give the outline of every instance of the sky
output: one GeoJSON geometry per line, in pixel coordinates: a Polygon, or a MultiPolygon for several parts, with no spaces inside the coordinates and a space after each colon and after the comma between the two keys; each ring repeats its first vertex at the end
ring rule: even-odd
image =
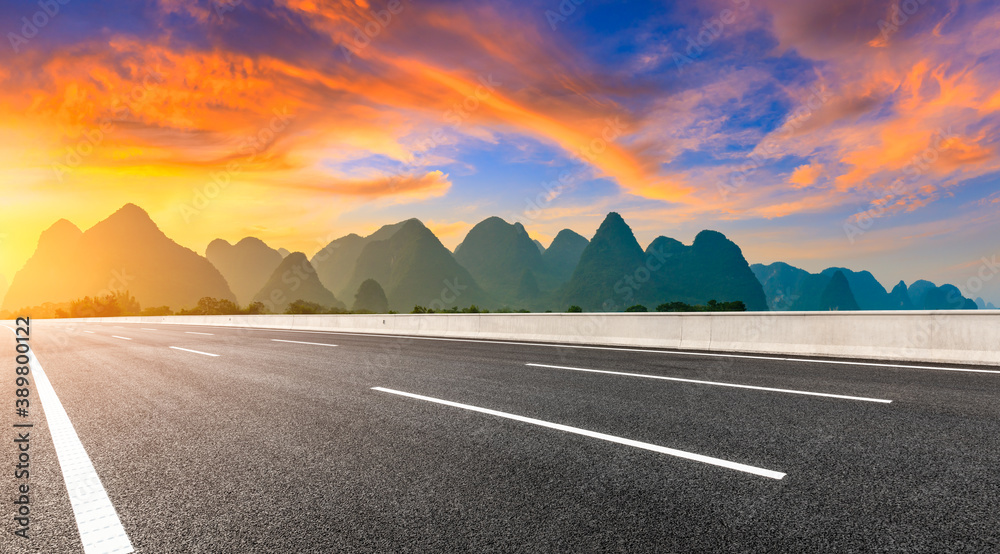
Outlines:
{"type": "Polygon", "coordinates": [[[622,213],[643,246],[662,234],[689,243],[701,229],[718,229],[740,245],[750,263],[782,261],[816,272],[833,265],[871,271],[885,286],[922,279],[955,284],[967,295],[1000,303],[1000,157],[1000,3],[974,0],[838,1],[718,0],[694,2],[629,2],[590,0],[447,1],[309,0],[53,0],[0,3],[0,276],[9,281],[31,254],[41,231],[63,217],[85,230],[129,201],[145,208],[169,237],[201,253],[211,240],[257,236],[272,246],[313,253],[338,236],[417,216],[453,249],[475,223],[493,215],[520,222],[545,245],[564,227],[590,237],[610,210],[622,213]]]}

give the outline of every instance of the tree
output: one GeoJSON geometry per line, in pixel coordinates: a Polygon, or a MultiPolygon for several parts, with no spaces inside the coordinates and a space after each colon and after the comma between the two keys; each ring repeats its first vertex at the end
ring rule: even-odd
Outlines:
{"type": "Polygon", "coordinates": [[[187,310],[181,310],[179,315],[233,315],[241,313],[239,307],[234,301],[226,299],[218,299],[211,297],[203,297],[198,302],[195,308],[187,310]]]}
{"type": "Polygon", "coordinates": [[[568,313],[582,313],[582,310],[583,311],[581,307],[576,305],[571,305],[567,310],[568,313]]]}
{"type": "Polygon", "coordinates": [[[373,279],[367,279],[359,286],[352,309],[355,312],[384,313],[388,311],[388,301],[385,292],[379,283],[373,279]]]}
{"type": "Polygon", "coordinates": [[[629,307],[624,311],[628,312],[648,312],[648,310],[645,306],[637,304],[629,307]]]}
{"type": "Polygon", "coordinates": [[[284,313],[287,314],[321,314],[327,311],[325,307],[316,303],[298,299],[289,304],[284,313]]]}

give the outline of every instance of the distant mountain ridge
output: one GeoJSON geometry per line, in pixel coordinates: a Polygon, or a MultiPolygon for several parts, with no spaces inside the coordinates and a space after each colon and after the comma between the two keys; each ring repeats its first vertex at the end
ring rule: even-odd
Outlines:
{"type": "Polygon", "coordinates": [[[383,288],[391,310],[408,312],[418,305],[438,310],[455,306],[464,307],[474,304],[482,306],[496,306],[495,302],[476,282],[470,273],[456,261],[453,255],[422,222],[415,219],[404,221],[397,230],[384,240],[369,240],[358,255],[353,274],[342,290],[357,292],[364,281],[372,278],[383,288]]]}
{"type": "Polygon", "coordinates": [[[659,236],[643,251],[630,228],[619,214],[612,212],[606,218],[582,254],[578,266],[564,289],[563,300],[567,305],[577,305],[587,310],[623,309],[636,303],[651,309],[662,303],[681,302],[692,304],[704,304],[712,300],[720,302],[742,301],[749,310],[767,310],[766,298],[760,283],[752,272],[739,247],[717,231],[701,231],[689,247],[674,239],[659,236]]]}
{"type": "Polygon", "coordinates": [[[353,233],[337,239],[333,241],[313,255],[310,260],[323,284],[327,289],[344,298],[351,298],[357,287],[349,291],[348,283],[353,275],[359,256],[366,245],[372,242],[389,239],[411,219],[393,224],[383,226],[370,235],[363,237],[353,233]]]}
{"type": "Polygon", "coordinates": [[[336,296],[322,285],[315,270],[304,253],[294,252],[281,260],[267,281],[259,290],[253,298],[253,302],[261,302],[271,313],[283,313],[293,301],[300,300],[315,303],[325,308],[345,309],[344,303],[338,300],[336,296]]]}
{"type": "Polygon", "coordinates": [[[502,303],[511,304],[528,300],[525,295],[536,296],[542,291],[549,291],[556,287],[555,279],[549,275],[543,259],[543,255],[536,242],[531,239],[521,223],[510,224],[498,217],[490,217],[473,227],[455,252],[454,257],[472,276],[480,286],[494,298],[502,303]],[[525,279],[535,285],[525,285],[525,279]]]}
{"type": "Polygon", "coordinates": [[[84,232],[66,220],[59,220],[41,235],[35,252],[22,269],[17,272],[4,299],[3,309],[13,310],[49,302],[67,302],[84,297],[128,290],[142,306],[194,306],[200,298],[209,296],[221,299],[236,300],[234,295],[220,272],[205,258],[167,238],[145,211],[133,204],[128,204],[84,232]]]}
{"type": "Polygon", "coordinates": [[[222,239],[213,240],[206,249],[206,258],[222,273],[241,305],[248,305],[284,258],[279,251],[272,248],[259,239],[252,237],[246,237],[233,245],[222,239]]]}
{"type": "Polygon", "coordinates": [[[144,308],[167,306],[174,309],[192,308],[203,296],[236,301],[244,306],[254,299],[271,302],[270,311],[282,312],[289,302],[299,299],[342,310],[348,303],[368,312],[386,308],[404,313],[419,305],[436,310],[474,305],[487,309],[564,310],[574,304],[589,310],[623,310],[637,303],[654,310],[661,303],[743,302],[749,310],[823,310],[990,309],[993,304],[963,297],[958,287],[919,280],[908,286],[901,280],[889,292],[869,272],[831,266],[816,275],[782,262],[749,265],[740,248],[719,231],[700,231],[690,246],[661,235],[643,249],[621,214],[609,212],[591,240],[564,228],[545,249],[522,225],[491,216],[473,227],[453,254],[416,218],[384,226],[365,238],[352,233],[333,241],[311,257],[274,248],[251,236],[232,244],[220,239],[211,241],[203,257],[167,238],[143,209],[129,203],[85,232],[66,220],[59,220],[40,235],[36,251],[5,288],[0,277],[0,296],[6,311],[129,290],[144,308]],[[275,302],[270,292],[281,291],[283,302],[275,302]]]}
{"type": "Polygon", "coordinates": [[[839,272],[843,275],[860,310],[957,309],[977,309],[976,302],[962,296],[959,290],[950,284],[937,287],[934,283],[923,280],[916,281],[908,287],[901,281],[888,293],[869,271],[856,272],[845,268],[831,267],[818,274],[813,274],[782,262],[776,262],[768,265],[754,264],[751,268],[764,288],[769,307],[773,310],[802,311],[826,310],[823,295],[834,275],[839,272]]]}

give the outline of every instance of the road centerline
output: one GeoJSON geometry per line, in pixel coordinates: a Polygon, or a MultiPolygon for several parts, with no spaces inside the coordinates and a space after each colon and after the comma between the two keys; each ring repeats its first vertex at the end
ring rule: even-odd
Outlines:
{"type": "Polygon", "coordinates": [[[112,335],[113,338],[116,338],[124,340],[132,340],[132,338],[124,337],[120,336],[112,335]]]}
{"type": "Polygon", "coordinates": [[[717,458],[665,447],[570,426],[480,407],[445,400],[381,387],[372,387],[372,390],[411,398],[486,414],[588,437],[633,447],[681,458],[778,480],[786,477],[785,473],[770,470],[717,458]]]}
{"type": "Polygon", "coordinates": [[[533,363],[526,363],[525,366],[577,371],[583,372],[653,379],[696,384],[746,389],[793,394],[880,403],[890,404],[892,400],[825,393],[748,385],[681,378],[646,374],[612,371],[533,363]]]}
{"type": "Polygon", "coordinates": [[[183,351],[193,353],[214,357],[218,357],[220,355],[190,349],[173,346],[171,346],[168,348],[183,351]]]}

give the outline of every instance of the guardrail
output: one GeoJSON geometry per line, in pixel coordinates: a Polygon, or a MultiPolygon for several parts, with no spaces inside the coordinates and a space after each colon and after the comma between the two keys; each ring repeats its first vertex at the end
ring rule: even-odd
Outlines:
{"type": "Polygon", "coordinates": [[[711,313],[608,313],[321,315],[189,316],[94,318],[90,321],[103,321],[342,331],[346,332],[624,346],[791,355],[801,355],[1000,366],[1000,311],[950,311],[769,312],[711,313]]]}

